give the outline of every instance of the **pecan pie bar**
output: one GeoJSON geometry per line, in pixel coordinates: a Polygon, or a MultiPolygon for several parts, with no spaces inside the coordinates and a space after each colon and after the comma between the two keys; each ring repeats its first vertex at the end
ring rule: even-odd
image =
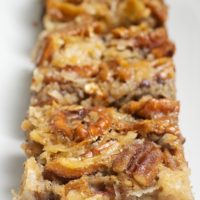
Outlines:
{"type": "Polygon", "coordinates": [[[175,99],[174,69],[174,65],[171,58],[174,52],[174,45],[169,40],[165,29],[161,28],[153,29],[148,26],[142,24],[138,26],[132,26],[128,28],[116,28],[111,33],[101,36],[94,34],[85,35],[71,33],[59,32],[44,34],[37,46],[35,59],[38,66],[34,71],[31,89],[33,94],[31,100],[31,105],[39,105],[50,104],[54,101],[61,104],[68,105],[72,104],[93,105],[102,105],[107,106],[112,105],[119,106],[130,100],[138,99],[145,95],[151,95],[156,98],[166,98],[175,99]]]}
{"type": "Polygon", "coordinates": [[[31,101],[27,116],[21,125],[25,133],[26,141],[22,146],[28,158],[25,164],[21,185],[18,193],[13,195],[13,200],[193,200],[189,179],[189,170],[184,157],[183,147],[184,139],[180,132],[178,124],[179,104],[176,100],[175,81],[175,69],[173,61],[173,57],[175,50],[174,44],[169,40],[165,25],[167,14],[167,7],[163,0],[45,0],[44,23],[44,28],[37,43],[34,54],[35,66],[31,87],[31,101]]]}
{"type": "Polygon", "coordinates": [[[164,0],[45,0],[45,11],[44,22],[45,28],[49,30],[62,29],[67,29],[73,25],[80,26],[84,24],[91,24],[95,23],[98,27],[97,31],[103,32],[108,31],[112,28],[118,26],[128,26],[132,24],[138,24],[144,22],[148,24],[153,27],[161,26],[165,23],[167,16],[167,7],[163,1],[164,0]]]}
{"type": "Polygon", "coordinates": [[[118,111],[114,108],[97,107],[85,108],[81,106],[59,106],[59,105],[39,107],[30,107],[29,114],[23,125],[24,130],[26,131],[28,140],[24,147],[25,150],[30,157],[26,162],[24,176],[20,191],[16,199],[25,199],[28,197],[34,199],[60,199],[65,200],[88,199],[103,199],[108,200],[113,199],[164,200],[168,199],[175,200],[188,200],[192,199],[188,178],[188,169],[183,154],[182,144],[184,140],[180,134],[177,123],[177,117],[179,109],[179,102],[164,99],[160,100],[153,99],[149,97],[145,97],[139,101],[132,101],[125,105],[118,111]]]}

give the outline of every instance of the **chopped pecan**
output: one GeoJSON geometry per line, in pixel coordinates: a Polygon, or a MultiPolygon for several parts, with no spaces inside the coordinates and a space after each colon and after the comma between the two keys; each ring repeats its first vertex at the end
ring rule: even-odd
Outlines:
{"type": "Polygon", "coordinates": [[[164,43],[165,43],[168,38],[167,33],[165,28],[159,28],[154,31],[149,33],[150,34],[139,34],[136,38],[136,46],[143,47],[151,48],[152,49],[160,46],[164,43]]]}
{"type": "Polygon", "coordinates": [[[138,133],[144,137],[146,137],[150,134],[160,135],[161,136],[167,133],[174,135],[180,135],[180,131],[178,126],[176,122],[171,121],[167,119],[162,120],[158,119],[159,120],[155,119],[156,120],[143,120],[138,122],[134,124],[132,129],[136,131],[138,133]]]}
{"type": "Polygon", "coordinates": [[[101,81],[106,81],[109,77],[110,72],[109,67],[110,66],[106,63],[102,63],[100,66],[99,70],[98,77],[101,81]]]}
{"type": "Polygon", "coordinates": [[[73,139],[72,134],[73,134],[71,129],[68,125],[66,119],[66,115],[62,112],[60,112],[55,115],[53,117],[51,121],[52,127],[55,132],[59,132],[63,133],[63,134],[71,139],[73,139]]]}
{"type": "Polygon", "coordinates": [[[57,20],[64,20],[69,19],[75,17],[79,14],[83,13],[84,11],[81,5],[75,5],[69,2],[64,2],[56,0],[48,0],[46,5],[48,13],[51,17],[57,20]]]}
{"type": "Polygon", "coordinates": [[[104,131],[109,128],[110,124],[110,119],[105,115],[106,116],[102,116],[99,120],[98,118],[98,121],[93,124],[90,125],[88,129],[89,130],[89,134],[93,136],[100,135],[104,134],[104,131]]]}
{"type": "Polygon", "coordinates": [[[122,110],[137,117],[139,117],[147,119],[153,119],[162,117],[172,115],[176,116],[179,111],[179,102],[166,99],[154,99],[146,97],[145,97],[138,101],[131,101],[122,107],[122,110]]]}
{"type": "Polygon", "coordinates": [[[36,157],[40,155],[42,152],[43,147],[42,146],[41,144],[34,142],[28,142],[30,143],[26,143],[22,145],[23,150],[24,150],[27,155],[27,156],[31,157],[32,156],[36,157]]]}
{"type": "Polygon", "coordinates": [[[153,53],[157,58],[165,56],[169,56],[169,57],[173,56],[174,52],[175,52],[175,48],[174,44],[170,41],[169,40],[167,33],[165,28],[159,28],[154,31],[148,34],[141,34],[136,37],[136,46],[140,47],[141,48],[147,48],[151,49],[153,53]]]}
{"type": "Polygon", "coordinates": [[[74,132],[76,139],[74,140],[78,141],[81,141],[88,137],[89,132],[88,131],[83,124],[80,123],[76,128],[74,131],[74,132]]]}
{"type": "Polygon", "coordinates": [[[73,71],[80,75],[80,76],[88,78],[88,77],[92,77],[96,75],[98,72],[96,68],[92,66],[87,65],[83,66],[79,67],[81,66],[66,66],[64,69],[67,71],[73,71]]]}
{"type": "Polygon", "coordinates": [[[125,20],[130,19],[132,21],[139,21],[148,17],[150,13],[149,14],[149,9],[145,6],[144,2],[140,0],[129,0],[125,1],[125,7],[123,11],[126,16],[125,20]]]}
{"type": "Polygon", "coordinates": [[[174,43],[173,43],[169,41],[166,42],[162,45],[153,49],[152,52],[156,58],[161,58],[163,56],[172,57],[174,54],[176,49],[174,43]]]}
{"type": "Polygon", "coordinates": [[[121,152],[114,161],[112,167],[113,171],[117,173],[125,173],[132,177],[140,184],[144,186],[148,186],[152,184],[157,175],[158,171],[158,167],[161,162],[162,164],[163,156],[161,150],[155,145],[153,143],[149,142],[143,142],[145,143],[140,143],[134,144],[130,146],[121,152]]]}
{"type": "Polygon", "coordinates": [[[117,38],[128,38],[130,34],[129,30],[127,28],[123,27],[116,27],[118,28],[114,28],[112,31],[112,35],[117,38]]]}
{"type": "Polygon", "coordinates": [[[109,114],[109,110],[94,108],[90,110],[83,109],[72,111],[61,111],[56,113],[51,120],[51,124],[54,132],[56,133],[60,133],[66,136],[71,140],[73,140],[79,142],[87,138],[92,136],[96,136],[104,134],[107,129],[111,126],[112,122],[111,118],[109,114]],[[93,119],[86,119],[84,118],[88,118],[90,114],[93,116],[93,119]],[[95,114],[92,115],[92,112],[97,114],[96,115],[96,120],[95,118],[95,114]]]}
{"type": "Polygon", "coordinates": [[[70,137],[72,133],[72,131],[69,125],[72,119],[73,120],[81,120],[87,115],[88,111],[88,110],[81,107],[76,107],[76,105],[73,109],[73,106],[72,106],[65,109],[56,111],[54,115],[52,117],[50,122],[53,128],[53,130],[58,131],[64,132],[64,134],[70,137]]]}
{"type": "Polygon", "coordinates": [[[130,69],[126,68],[119,66],[121,67],[117,67],[116,70],[116,75],[119,79],[121,81],[125,81],[129,80],[131,76],[130,69]]]}
{"type": "Polygon", "coordinates": [[[169,151],[170,150],[165,149],[163,154],[164,164],[168,167],[174,170],[179,166],[179,164],[176,159],[169,151]]]}
{"type": "Polygon", "coordinates": [[[37,55],[35,55],[35,59],[34,57],[37,66],[43,65],[45,62],[50,61],[54,52],[57,47],[56,41],[55,39],[57,38],[52,37],[51,34],[47,36],[43,39],[43,41],[37,49],[36,47],[37,51],[37,55]]]}
{"type": "Polygon", "coordinates": [[[156,0],[155,1],[149,0],[145,0],[145,3],[147,7],[149,7],[153,15],[159,20],[160,24],[162,24],[166,21],[168,12],[168,7],[162,2],[164,1],[156,0]]]}
{"type": "Polygon", "coordinates": [[[155,70],[154,80],[158,82],[156,83],[163,84],[164,84],[166,80],[173,79],[174,77],[175,72],[174,65],[174,64],[171,58],[158,58],[160,59],[156,59],[153,63],[152,61],[152,66],[155,70]]]}

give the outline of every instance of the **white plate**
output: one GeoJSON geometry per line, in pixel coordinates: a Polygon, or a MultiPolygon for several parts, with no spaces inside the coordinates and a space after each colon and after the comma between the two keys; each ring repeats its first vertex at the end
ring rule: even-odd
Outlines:
{"type": "MultiPolygon", "coordinates": [[[[20,129],[20,124],[27,110],[29,99],[29,87],[31,79],[31,71],[33,67],[30,61],[29,56],[38,34],[39,29],[33,26],[33,22],[39,20],[41,10],[37,0],[8,0],[0,2],[0,88],[0,152],[0,200],[11,200],[10,188],[16,188],[19,183],[22,171],[22,164],[25,157],[20,147],[23,140],[23,135],[20,129]]],[[[177,47],[176,61],[177,69],[177,83],[178,97],[181,101],[181,128],[183,133],[186,138],[186,143],[185,147],[186,157],[189,163],[192,173],[191,179],[196,200],[200,200],[200,186],[199,182],[200,178],[200,133],[199,129],[200,125],[200,37],[200,0],[183,0],[176,1],[172,0],[168,0],[170,7],[169,29],[171,37],[175,42],[177,47]]]]}

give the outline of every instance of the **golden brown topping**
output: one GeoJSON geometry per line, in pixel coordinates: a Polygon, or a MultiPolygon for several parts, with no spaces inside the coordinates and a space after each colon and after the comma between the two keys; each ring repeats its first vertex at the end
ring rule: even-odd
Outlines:
{"type": "Polygon", "coordinates": [[[148,142],[143,142],[145,143],[140,143],[132,145],[125,149],[120,153],[114,161],[112,167],[113,171],[118,173],[122,173],[123,172],[128,174],[132,177],[140,184],[144,186],[148,186],[152,184],[156,176],[157,176],[159,164],[160,163],[162,162],[162,153],[159,148],[152,143],[148,142]]]}
{"type": "Polygon", "coordinates": [[[54,145],[60,144],[68,146],[72,144],[77,144],[81,142],[87,141],[98,136],[110,135],[112,133],[116,133],[118,137],[126,134],[129,132],[137,133],[139,138],[144,137],[159,143],[162,146],[166,146],[170,143],[174,143],[174,140],[181,139],[180,135],[180,131],[177,124],[177,120],[178,104],[175,102],[167,100],[161,99],[162,100],[148,99],[143,99],[138,102],[132,102],[123,107],[121,112],[114,108],[96,107],[84,108],[81,106],[61,106],[56,104],[55,106],[33,107],[30,110],[28,119],[29,121],[27,128],[28,136],[31,140],[45,146],[49,144],[54,145]],[[161,137],[167,134],[174,137],[161,137]],[[33,127],[30,130],[29,127],[33,127]],[[123,113],[128,112],[129,114],[123,113]]]}
{"type": "Polygon", "coordinates": [[[177,115],[177,114],[179,111],[179,102],[166,99],[154,99],[146,97],[145,97],[139,101],[131,101],[122,107],[122,110],[127,113],[134,115],[134,116],[143,118],[148,119],[153,119],[160,118],[164,116],[177,115]]]}

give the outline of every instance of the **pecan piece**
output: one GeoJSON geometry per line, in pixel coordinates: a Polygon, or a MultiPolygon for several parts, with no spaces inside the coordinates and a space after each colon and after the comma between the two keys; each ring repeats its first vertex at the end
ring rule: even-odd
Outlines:
{"type": "Polygon", "coordinates": [[[51,60],[53,53],[58,47],[58,45],[56,41],[56,37],[55,39],[52,35],[50,35],[46,36],[43,40],[43,42],[38,44],[38,47],[36,47],[37,52],[34,56],[34,59],[37,66],[44,65],[45,63],[46,62],[51,60]]]}
{"type": "Polygon", "coordinates": [[[72,139],[72,131],[68,125],[66,121],[66,117],[65,113],[61,112],[60,112],[55,115],[53,117],[51,121],[52,126],[54,131],[56,132],[60,132],[63,133],[63,134],[71,139],[72,139]]]}
{"type": "Polygon", "coordinates": [[[60,133],[72,140],[79,142],[91,136],[94,136],[103,135],[107,129],[111,126],[112,122],[112,121],[111,117],[109,113],[109,109],[93,108],[93,109],[86,110],[88,109],[83,109],[68,111],[60,111],[56,113],[55,114],[52,118],[51,123],[54,133],[60,133]]]}
{"type": "Polygon", "coordinates": [[[164,5],[162,1],[155,1],[149,0],[145,0],[145,5],[150,8],[150,9],[152,13],[152,15],[154,15],[157,19],[158,21],[159,19],[160,24],[162,24],[166,21],[168,13],[168,7],[165,5],[164,5]]]}
{"type": "Polygon", "coordinates": [[[148,136],[149,134],[153,134],[161,136],[167,133],[174,135],[176,135],[180,136],[180,132],[179,128],[176,123],[177,122],[171,121],[167,119],[162,120],[158,119],[159,120],[155,119],[156,120],[143,120],[138,122],[133,125],[133,129],[138,133],[144,137],[148,136]]]}
{"type": "Polygon", "coordinates": [[[168,38],[167,33],[165,28],[159,28],[155,30],[155,31],[148,34],[140,34],[140,35],[136,37],[136,45],[140,47],[147,47],[152,49],[160,46],[167,41],[168,38]]]}
{"type": "Polygon", "coordinates": [[[119,173],[125,173],[134,178],[137,182],[143,186],[148,186],[152,184],[157,175],[158,171],[158,167],[161,162],[162,162],[163,158],[162,152],[161,151],[157,146],[150,142],[146,142],[142,143],[137,143],[132,145],[125,149],[119,154],[118,155],[114,161],[112,167],[113,171],[119,173]]]}
{"type": "Polygon", "coordinates": [[[122,110],[127,113],[134,115],[134,116],[143,118],[148,119],[152,119],[159,118],[164,116],[175,115],[179,112],[179,102],[166,99],[154,99],[146,97],[145,97],[139,101],[131,101],[122,107],[122,110]]]}
{"type": "Polygon", "coordinates": [[[71,3],[64,2],[52,0],[48,0],[46,5],[48,13],[53,19],[61,20],[65,20],[69,18],[73,18],[80,14],[84,13],[84,10],[81,5],[75,5],[71,3]]]}

